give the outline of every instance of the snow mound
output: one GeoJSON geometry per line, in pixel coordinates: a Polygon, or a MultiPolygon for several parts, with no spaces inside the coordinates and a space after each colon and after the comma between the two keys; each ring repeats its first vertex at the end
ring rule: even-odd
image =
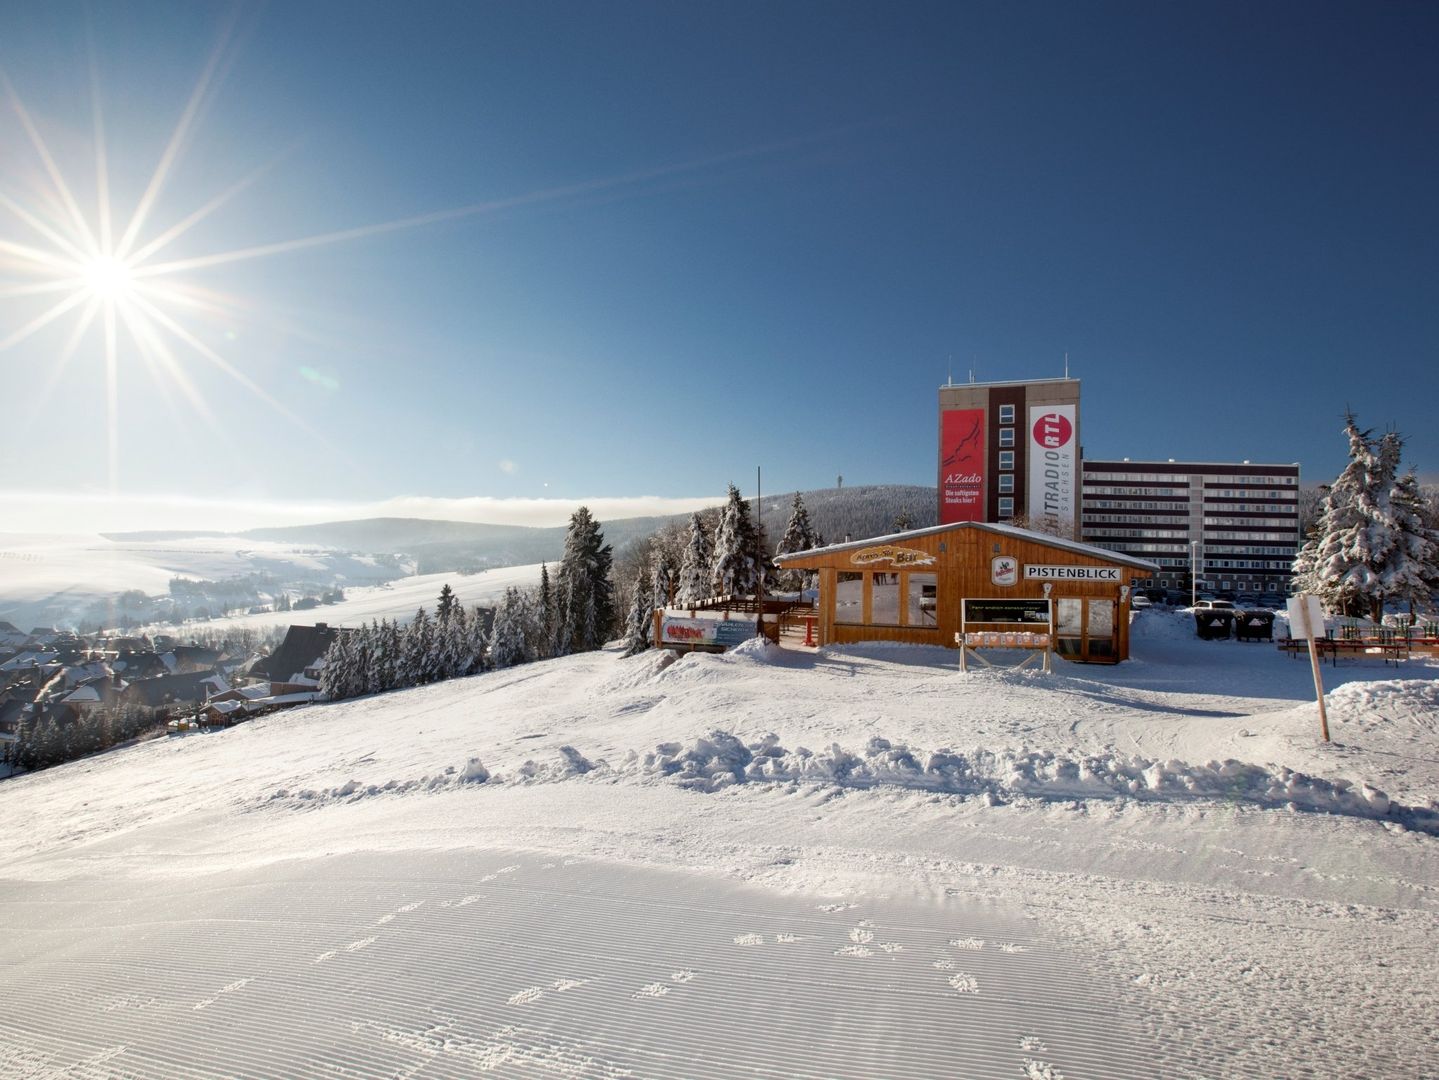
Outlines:
{"type": "Polygon", "coordinates": [[[1049,751],[923,750],[874,736],[859,750],[833,743],[818,751],[801,746],[787,749],[773,732],[747,742],[729,731],[715,730],[689,743],[665,742],[644,753],[630,751],[618,767],[589,759],[572,745],[559,747],[553,760],[527,760],[503,773],[492,773],[477,760],[414,780],[368,784],[354,779],[330,789],[278,790],[265,801],[304,810],[330,802],[451,789],[478,782],[487,786],[547,784],[576,779],[666,781],[703,794],[749,784],[822,785],[853,789],[893,788],[977,798],[992,806],[1019,799],[1057,801],[1130,799],[1145,802],[1215,801],[1396,822],[1418,831],[1439,835],[1439,810],[1401,805],[1376,787],[1343,779],[1326,779],[1281,766],[1248,763],[1232,759],[1197,764],[1114,752],[1074,758],[1049,751]]]}
{"type": "Polygon", "coordinates": [[[1285,767],[1263,766],[1230,759],[1197,765],[1177,760],[1158,760],[1114,753],[1072,759],[1052,752],[926,751],[874,737],[858,752],[835,743],[817,752],[798,745],[791,751],[772,733],[748,744],[731,733],[716,730],[690,744],[662,743],[649,753],[629,755],[619,771],[667,778],[689,789],[710,792],[745,783],[818,783],[853,788],[893,787],[982,798],[995,803],[1018,797],[1052,800],[1132,798],[1147,801],[1217,800],[1373,819],[1396,818],[1426,832],[1439,832],[1439,816],[1426,809],[1406,808],[1393,803],[1385,793],[1369,785],[1314,777],[1285,767]]]}
{"type": "Polygon", "coordinates": [[[1439,681],[1428,679],[1394,679],[1346,683],[1326,694],[1327,708],[1342,721],[1371,728],[1392,725],[1403,735],[1410,735],[1419,731],[1431,733],[1439,729],[1439,681]]]}

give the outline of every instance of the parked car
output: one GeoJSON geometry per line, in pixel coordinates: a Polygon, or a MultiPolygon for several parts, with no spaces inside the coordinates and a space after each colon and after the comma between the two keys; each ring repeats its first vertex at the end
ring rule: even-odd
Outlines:
{"type": "Polygon", "coordinates": [[[1194,605],[1194,610],[1219,610],[1232,611],[1236,610],[1236,604],[1227,600],[1210,599],[1208,600],[1199,600],[1194,605]]]}
{"type": "Polygon", "coordinates": [[[1142,593],[1136,593],[1131,596],[1130,601],[1131,609],[1141,609],[1153,606],[1153,601],[1147,596],[1142,593]]]}
{"type": "Polygon", "coordinates": [[[1244,607],[1256,606],[1258,603],[1258,597],[1254,594],[1241,594],[1236,597],[1236,602],[1239,606],[1244,607]]]}
{"type": "Polygon", "coordinates": [[[1280,594],[1274,593],[1268,593],[1258,596],[1260,606],[1275,610],[1281,610],[1285,608],[1287,603],[1286,597],[1280,594]]]}

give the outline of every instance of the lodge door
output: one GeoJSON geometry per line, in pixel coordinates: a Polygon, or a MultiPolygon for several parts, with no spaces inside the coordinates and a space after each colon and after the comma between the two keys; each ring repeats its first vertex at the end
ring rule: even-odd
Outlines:
{"type": "Polygon", "coordinates": [[[1118,661],[1118,644],[1116,632],[1116,601],[1107,599],[1059,598],[1055,603],[1056,649],[1061,656],[1072,661],[1110,663],[1118,661]]]}

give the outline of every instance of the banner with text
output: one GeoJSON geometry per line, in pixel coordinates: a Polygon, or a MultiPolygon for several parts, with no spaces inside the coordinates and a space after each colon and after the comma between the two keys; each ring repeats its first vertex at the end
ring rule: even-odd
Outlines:
{"type": "Polygon", "coordinates": [[[1076,407],[1072,404],[1030,406],[1029,414],[1028,512],[1032,528],[1054,532],[1058,535],[1072,535],[1075,519],[1078,481],[1077,468],[1076,407]]]}
{"type": "Polygon", "coordinates": [[[985,520],[985,410],[981,408],[944,410],[941,414],[941,495],[940,524],[985,520]]]}

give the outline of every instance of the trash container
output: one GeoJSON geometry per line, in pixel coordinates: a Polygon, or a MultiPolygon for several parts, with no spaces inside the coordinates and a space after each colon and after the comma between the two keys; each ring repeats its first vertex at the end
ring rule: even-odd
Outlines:
{"type": "Polygon", "coordinates": [[[1231,634],[1231,628],[1234,618],[1234,613],[1227,610],[1206,610],[1195,612],[1196,628],[1198,637],[1205,640],[1227,640],[1231,634]]]}

